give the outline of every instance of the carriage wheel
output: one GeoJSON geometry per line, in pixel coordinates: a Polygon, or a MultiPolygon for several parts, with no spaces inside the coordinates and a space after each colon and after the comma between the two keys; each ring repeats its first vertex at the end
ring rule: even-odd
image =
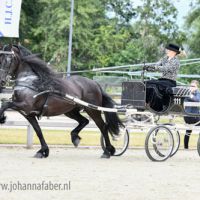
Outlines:
{"type": "Polygon", "coordinates": [[[197,151],[200,157],[200,133],[198,138],[197,145],[197,151]]]}
{"type": "MultiPolygon", "coordinates": [[[[113,138],[110,134],[109,136],[111,144],[115,147],[116,151],[114,155],[115,156],[119,156],[123,154],[126,150],[128,148],[129,142],[129,133],[127,129],[122,127],[123,128],[120,128],[119,136],[114,136],[113,138]]],[[[102,149],[105,150],[105,141],[103,136],[101,134],[101,136],[100,140],[102,149]]]]}
{"type": "Polygon", "coordinates": [[[173,130],[172,133],[174,141],[174,147],[172,152],[170,156],[170,157],[174,156],[177,152],[180,146],[180,134],[178,130],[176,129],[171,129],[169,130],[173,130]]]}
{"type": "Polygon", "coordinates": [[[166,126],[167,124],[167,126],[171,126],[170,129],[172,133],[174,141],[174,147],[172,152],[170,156],[170,157],[174,156],[177,152],[180,146],[180,135],[179,131],[175,128],[173,128],[174,125],[170,123],[164,123],[166,124],[162,124],[166,126]]]}
{"type": "Polygon", "coordinates": [[[145,149],[146,153],[150,160],[155,161],[164,161],[170,157],[172,153],[174,146],[174,141],[172,133],[168,127],[161,125],[157,125],[159,126],[153,127],[148,133],[145,142],[145,149]]]}

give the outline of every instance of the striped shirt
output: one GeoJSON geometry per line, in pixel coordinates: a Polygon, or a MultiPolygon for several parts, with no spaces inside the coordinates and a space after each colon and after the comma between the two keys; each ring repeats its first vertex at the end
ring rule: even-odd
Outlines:
{"type": "Polygon", "coordinates": [[[165,57],[161,59],[161,60],[156,63],[155,68],[154,70],[157,71],[162,72],[162,77],[160,78],[168,79],[176,81],[176,80],[180,66],[180,64],[179,60],[176,56],[170,59],[169,60],[167,56],[165,56],[165,57]]]}

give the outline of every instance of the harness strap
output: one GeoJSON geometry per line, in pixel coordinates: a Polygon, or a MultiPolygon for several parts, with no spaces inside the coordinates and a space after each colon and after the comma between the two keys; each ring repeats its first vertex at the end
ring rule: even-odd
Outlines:
{"type": "Polygon", "coordinates": [[[25,87],[32,90],[36,92],[40,92],[39,91],[37,88],[33,87],[29,86],[31,85],[21,84],[17,84],[19,85],[15,85],[14,88],[17,87],[25,87]]]}
{"type": "MultiPolygon", "coordinates": [[[[43,104],[41,108],[41,110],[37,111],[32,111],[30,112],[36,114],[38,119],[41,119],[41,115],[42,117],[47,110],[48,108],[48,102],[49,96],[53,93],[55,93],[59,95],[62,95],[59,91],[55,90],[47,90],[42,92],[41,92],[33,96],[33,98],[37,98],[38,96],[45,95],[45,99],[43,104]]],[[[19,86],[20,87],[25,87],[32,90],[36,92],[38,92],[40,91],[36,88],[26,84],[19,84],[15,87],[19,86]]]]}
{"type": "Polygon", "coordinates": [[[50,93],[46,93],[45,97],[45,101],[44,102],[41,110],[37,117],[38,117],[39,120],[41,117],[41,115],[42,117],[47,110],[48,108],[48,100],[50,93]]]}

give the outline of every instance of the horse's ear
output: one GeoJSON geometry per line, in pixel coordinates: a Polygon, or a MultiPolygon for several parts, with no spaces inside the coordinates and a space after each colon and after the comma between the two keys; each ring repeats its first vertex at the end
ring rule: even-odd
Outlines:
{"type": "Polygon", "coordinates": [[[20,54],[20,50],[18,46],[16,45],[12,45],[12,46],[11,50],[18,54],[20,54]]]}
{"type": "Polygon", "coordinates": [[[12,47],[15,47],[19,49],[19,46],[15,44],[13,44],[12,47]]]}
{"type": "Polygon", "coordinates": [[[18,44],[17,47],[19,48],[20,52],[20,54],[24,57],[31,55],[32,53],[30,50],[20,44],[18,44]]]}
{"type": "Polygon", "coordinates": [[[10,43],[9,45],[8,43],[8,47],[11,51],[13,45],[10,43]]]}

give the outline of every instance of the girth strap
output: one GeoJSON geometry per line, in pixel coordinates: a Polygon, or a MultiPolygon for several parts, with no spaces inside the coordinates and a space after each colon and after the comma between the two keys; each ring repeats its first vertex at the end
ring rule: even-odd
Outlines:
{"type": "Polygon", "coordinates": [[[44,115],[44,114],[48,109],[48,102],[49,94],[51,93],[47,93],[45,96],[45,100],[42,107],[40,112],[38,116],[38,119],[42,118],[40,117],[44,115]]]}

